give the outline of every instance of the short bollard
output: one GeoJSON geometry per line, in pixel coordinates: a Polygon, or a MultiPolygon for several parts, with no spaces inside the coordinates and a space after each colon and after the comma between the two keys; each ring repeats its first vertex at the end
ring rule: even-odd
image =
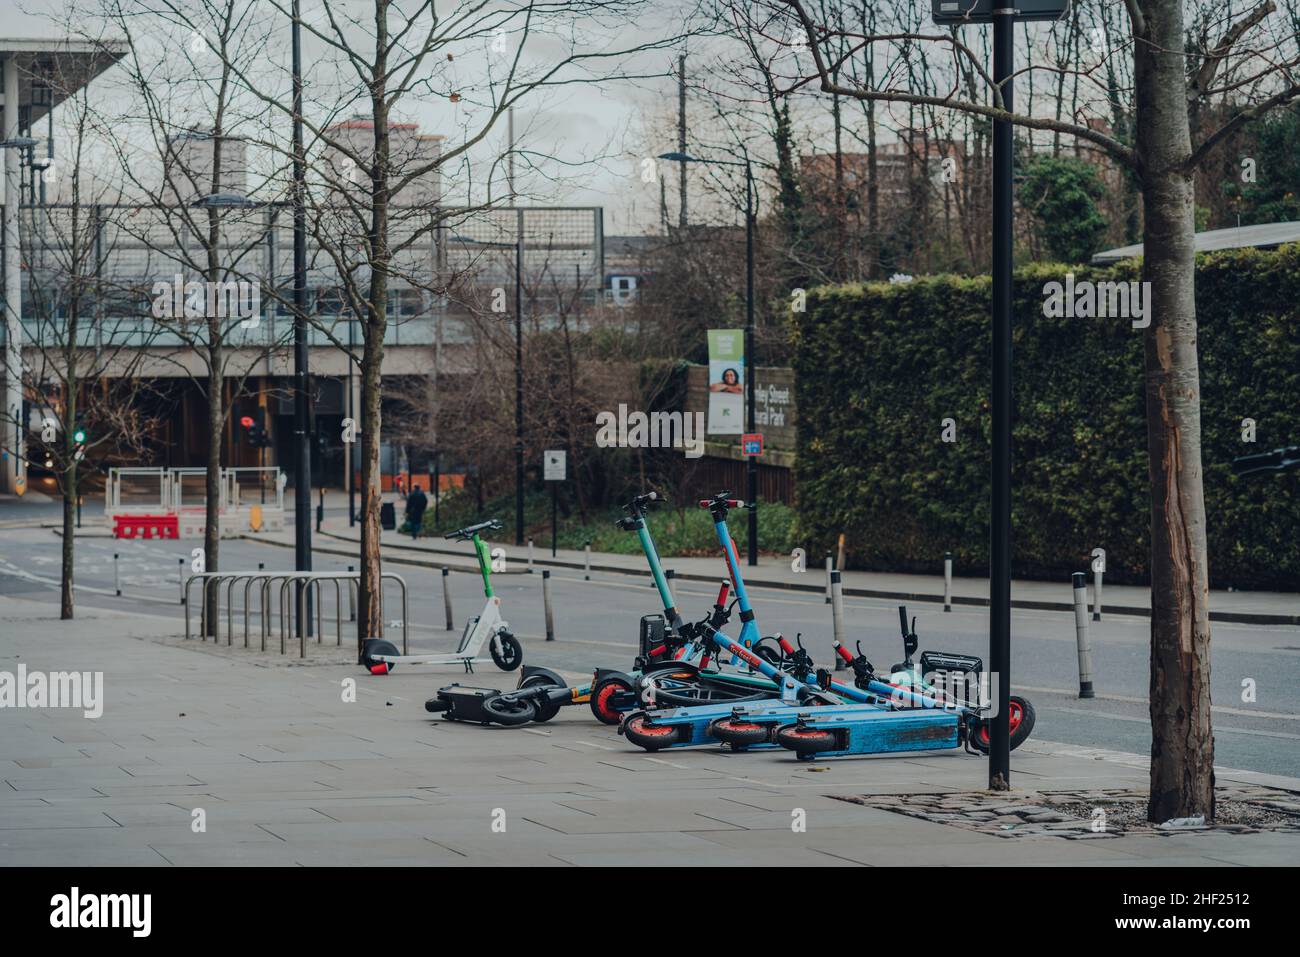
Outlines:
{"type": "Polygon", "coordinates": [[[531,574],[534,573],[534,541],[530,538],[528,542],[527,573],[531,574]]]}
{"type": "Polygon", "coordinates": [[[952,608],[951,593],[952,579],[953,557],[951,551],[946,551],[944,557],[944,612],[951,612],[952,608]]]}
{"type": "Polygon", "coordinates": [[[1102,605],[1103,571],[1099,568],[1094,568],[1094,598],[1093,621],[1100,621],[1102,617],[1101,611],[1102,605]]]}
{"type": "MultiPolygon", "coordinates": [[[[347,583],[347,587],[349,607],[349,622],[356,621],[356,613],[354,583],[349,579],[347,583]]],[[[350,575],[354,573],[354,565],[348,565],[347,570],[350,575]]]]}
{"type": "Polygon", "coordinates": [[[542,573],[543,592],[546,634],[545,641],[555,641],[554,628],[554,622],[551,587],[551,573],[549,569],[544,569],[542,573]]]}
{"type": "Polygon", "coordinates": [[[833,557],[828,550],[825,560],[826,580],[824,603],[830,604],[832,600],[832,589],[833,557]]]}
{"type": "MultiPolygon", "coordinates": [[[[179,600],[182,605],[186,604],[184,574],[184,558],[178,559],[178,578],[180,594],[179,600]]],[[[206,607],[206,601],[203,602],[205,609],[206,607]]],[[[206,635],[206,631],[203,633],[206,635]]]]}
{"type": "Polygon", "coordinates": [[[584,543],[584,580],[590,580],[591,562],[591,543],[588,541],[584,543]]]}
{"type": "Polygon", "coordinates": [[[122,593],[120,585],[119,568],[119,553],[114,552],[113,557],[114,567],[113,565],[115,594],[120,597],[122,593]]]}
{"type": "Polygon", "coordinates": [[[453,622],[453,618],[452,601],[449,588],[449,568],[443,566],[442,571],[442,579],[445,614],[445,626],[447,631],[452,631],[454,627],[453,622]]]}
{"type": "MultiPolygon", "coordinates": [[[[831,573],[833,636],[836,642],[843,644],[843,614],[841,572],[837,570],[831,573]]],[[[836,671],[845,670],[846,664],[841,656],[836,655],[836,671]]]]}
{"type": "Polygon", "coordinates": [[[1072,575],[1078,656],[1079,682],[1079,698],[1094,698],[1091,657],[1088,632],[1087,585],[1085,573],[1079,572],[1072,575]]]}

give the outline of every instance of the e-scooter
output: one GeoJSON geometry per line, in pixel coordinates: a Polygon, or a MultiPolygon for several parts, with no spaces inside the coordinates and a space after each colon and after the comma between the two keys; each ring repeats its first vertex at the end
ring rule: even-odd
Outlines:
{"type": "Polygon", "coordinates": [[[491,558],[487,544],[480,539],[479,532],[487,530],[498,530],[503,527],[500,521],[494,519],[460,529],[447,535],[447,540],[472,541],[483,582],[486,601],[481,613],[467,622],[456,651],[449,653],[402,655],[393,643],[377,638],[368,638],[363,644],[360,663],[375,675],[389,674],[398,663],[439,665],[456,664],[462,665],[466,673],[473,673],[473,666],[488,660],[478,657],[486,643],[493,663],[503,671],[513,671],[521,666],[523,659],[522,647],[501,616],[501,598],[493,593],[490,576],[491,558]]]}

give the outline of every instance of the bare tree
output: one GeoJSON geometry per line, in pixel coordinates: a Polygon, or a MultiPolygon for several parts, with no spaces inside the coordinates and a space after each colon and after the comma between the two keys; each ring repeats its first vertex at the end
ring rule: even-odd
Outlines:
{"type": "Polygon", "coordinates": [[[47,83],[70,94],[64,102],[66,152],[42,170],[43,183],[55,200],[29,206],[21,256],[25,265],[28,326],[21,373],[22,389],[32,400],[35,423],[19,423],[19,435],[31,428],[25,449],[8,450],[51,474],[62,499],[61,619],[73,619],[75,612],[75,541],[84,471],[94,461],[142,451],[153,425],[136,400],[135,376],[143,353],[136,323],[126,316],[134,302],[117,287],[105,268],[113,253],[114,235],[110,219],[118,193],[112,181],[87,173],[93,162],[94,117],[84,87],[74,91],[64,83],[61,60],[56,57],[47,83]]]}

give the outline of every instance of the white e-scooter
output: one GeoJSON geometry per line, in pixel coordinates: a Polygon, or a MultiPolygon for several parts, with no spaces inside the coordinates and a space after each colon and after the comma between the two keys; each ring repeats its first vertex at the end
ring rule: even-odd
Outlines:
{"type": "Polygon", "coordinates": [[[473,673],[475,664],[484,663],[489,659],[478,657],[486,642],[493,664],[505,671],[513,671],[520,667],[524,658],[521,644],[510,631],[507,622],[501,618],[500,597],[494,595],[490,580],[491,558],[488,547],[479,536],[480,531],[502,529],[501,522],[494,519],[460,529],[446,536],[449,540],[472,540],[483,581],[486,602],[482,612],[467,622],[457,649],[451,653],[402,655],[393,643],[381,638],[368,638],[363,644],[361,664],[374,675],[386,675],[398,664],[462,665],[466,673],[473,673]]]}

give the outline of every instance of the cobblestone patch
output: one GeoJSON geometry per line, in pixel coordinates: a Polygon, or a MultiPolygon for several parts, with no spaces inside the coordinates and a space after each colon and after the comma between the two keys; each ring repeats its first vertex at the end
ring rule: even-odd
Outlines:
{"type": "Polygon", "coordinates": [[[1094,789],[1024,793],[1013,797],[999,793],[969,792],[956,794],[832,795],[828,797],[926,820],[1009,838],[1032,836],[1084,840],[1116,838],[1128,835],[1164,835],[1194,832],[1253,833],[1264,831],[1300,832],[1300,792],[1245,784],[1216,788],[1216,821],[1201,827],[1158,828],[1146,821],[1147,792],[1130,789],[1094,789]]]}

